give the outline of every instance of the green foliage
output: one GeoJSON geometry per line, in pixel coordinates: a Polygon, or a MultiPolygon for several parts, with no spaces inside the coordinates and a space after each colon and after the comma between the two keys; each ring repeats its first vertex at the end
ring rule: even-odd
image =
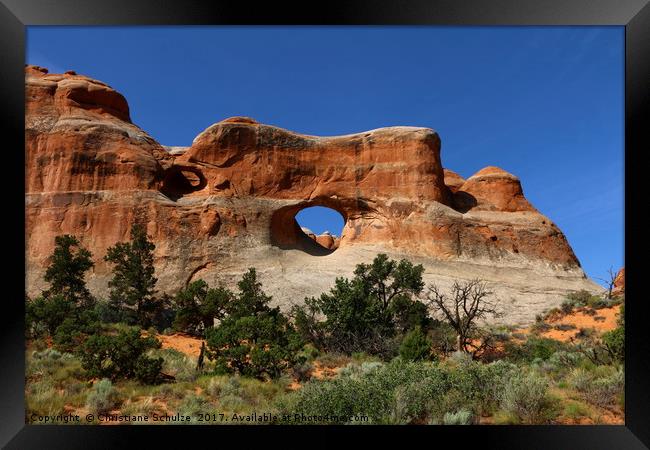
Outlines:
{"type": "Polygon", "coordinates": [[[173,376],[177,382],[191,382],[196,380],[198,374],[196,368],[197,364],[195,359],[177,350],[169,348],[164,349],[158,349],[150,351],[148,355],[150,357],[163,359],[162,370],[165,374],[173,376]]]}
{"type": "Polygon", "coordinates": [[[453,413],[449,412],[444,414],[443,421],[443,425],[470,425],[474,423],[474,416],[472,412],[466,409],[462,409],[453,413]]]}
{"type": "Polygon", "coordinates": [[[418,324],[424,329],[429,327],[431,322],[427,315],[426,306],[411,297],[420,293],[424,286],[422,279],[423,267],[414,265],[405,259],[398,262],[391,260],[384,254],[379,254],[371,264],[358,264],[355,270],[353,279],[337,278],[334,286],[328,293],[324,293],[318,298],[305,298],[305,306],[296,306],[292,311],[297,329],[303,337],[323,349],[350,354],[354,352],[364,351],[371,354],[381,354],[387,357],[393,356],[397,349],[396,335],[407,332],[418,324]],[[321,321],[319,316],[324,316],[325,320],[321,321]]]}
{"type": "Polygon", "coordinates": [[[567,314],[573,311],[574,308],[585,307],[593,309],[598,309],[611,306],[620,303],[620,299],[608,299],[598,295],[592,295],[589,291],[584,290],[573,292],[568,294],[565,301],[561,305],[561,309],[563,313],[567,314]]]}
{"type": "Polygon", "coordinates": [[[260,282],[258,282],[255,269],[250,268],[239,283],[239,294],[226,305],[226,315],[217,326],[207,329],[206,334],[210,357],[215,360],[217,373],[235,373],[260,378],[277,378],[286,370],[298,363],[297,354],[304,344],[286,317],[276,308],[271,309],[268,305],[271,298],[264,293],[260,282]]]}
{"type": "Polygon", "coordinates": [[[548,394],[548,381],[534,372],[527,373],[518,372],[507,381],[504,388],[500,394],[500,404],[503,409],[509,413],[515,415],[522,423],[529,424],[538,424],[543,423],[549,420],[555,411],[553,401],[548,394]]]}
{"type": "Polygon", "coordinates": [[[93,310],[80,313],[76,318],[70,317],[66,318],[57,328],[52,338],[54,346],[58,349],[62,351],[71,353],[78,352],[87,337],[95,333],[99,332],[101,327],[93,310]]]}
{"type": "Polygon", "coordinates": [[[152,316],[159,307],[159,302],[154,296],[155,292],[154,288],[157,280],[154,276],[153,253],[155,246],[149,239],[144,228],[140,225],[134,224],[131,230],[131,242],[119,243],[109,248],[104,259],[114,265],[113,272],[113,277],[109,282],[111,304],[126,315],[130,323],[137,323],[146,328],[150,326],[152,321],[152,316]]]}
{"type": "Polygon", "coordinates": [[[506,344],[506,351],[508,359],[515,361],[522,361],[531,362],[536,359],[547,360],[556,352],[563,349],[564,345],[560,342],[552,339],[529,336],[527,340],[522,344],[510,343],[506,344]]]}
{"type": "Polygon", "coordinates": [[[235,300],[228,303],[227,312],[228,316],[234,318],[240,318],[268,312],[270,309],[268,305],[272,298],[264,293],[261,282],[258,282],[256,268],[250,268],[238,283],[239,294],[235,300]]]}
{"type": "Polygon", "coordinates": [[[598,366],[591,370],[587,370],[583,368],[577,368],[572,371],[568,379],[571,386],[582,394],[583,398],[590,403],[602,407],[613,407],[619,400],[624,391],[624,373],[622,367],[604,366],[598,366]]]}
{"type": "Polygon", "coordinates": [[[199,414],[210,414],[214,413],[212,405],[202,396],[195,394],[190,394],[183,399],[177,410],[180,415],[190,416],[191,420],[190,423],[201,424],[206,424],[209,422],[198,422],[199,414]]]}
{"type": "Polygon", "coordinates": [[[589,414],[589,409],[584,404],[572,401],[567,403],[564,407],[563,415],[574,420],[583,417],[587,417],[589,414]]]}
{"type": "Polygon", "coordinates": [[[93,267],[90,252],[82,247],[74,236],[64,235],[55,237],[55,248],[45,275],[45,280],[49,282],[50,286],[42,295],[34,300],[27,299],[26,308],[26,325],[27,337],[38,338],[48,334],[52,337],[55,346],[60,350],[68,352],[75,351],[88,335],[96,332],[99,327],[98,319],[94,311],[95,300],[86,288],[84,276],[86,271],[93,267]]]}
{"type": "Polygon", "coordinates": [[[94,384],[88,395],[86,405],[89,411],[96,414],[106,414],[118,405],[118,396],[116,390],[109,379],[101,379],[94,384]]]}
{"type": "Polygon", "coordinates": [[[472,416],[495,407],[498,401],[498,396],[504,385],[516,370],[515,366],[503,362],[484,364],[469,360],[462,364],[446,366],[424,362],[406,362],[399,358],[388,364],[374,363],[364,369],[362,365],[353,365],[341,371],[339,376],[333,380],[308,382],[299,390],[291,393],[278,401],[280,411],[290,415],[297,414],[330,416],[328,423],[355,423],[350,417],[365,415],[370,418],[370,423],[442,423],[446,413],[456,413],[463,409],[470,411],[472,416]]]}
{"type": "Polygon", "coordinates": [[[205,329],[212,327],[215,319],[221,319],[224,315],[226,307],[232,301],[234,294],[227,289],[222,287],[215,288],[209,288],[207,283],[202,280],[198,280],[191,283],[186,287],[177,293],[174,302],[177,308],[176,316],[173,323],[174,328],[180,331],[195,335],[202,335],[205,329]]]}
{"type": "Polygon", "coordinates": [[[92,268],[94,264],[91,259],[91,253],[86,249],[82,247],[76,237],[69,235],[63,235],[55,237],[55,249],[50,258],[50,263],[46,270],[44,280],[50,284],[50,288],[43,293],[44,297],[60,295],[73,304],[87,307],[92,306],[93,300],[85,284],[85,272],[92,268]]]}
{"type": "Polygon", "coordinates": [[[162,358],[153,359],[146,356],[146,352],[150,349],[160,347],[160,342],[152,337],[143,338],[139,329],[135,328],[130,330],[122,330],[116,335],[108,335],[96,334],[89,337],[84,344],[81,356],[83,367],[90,377],[108,378],[112,380],[123,378],[129,379],[134,378],[146,384],[153,384],[160,381],[160,372],[163,362],[162,358]]]}
{"type": "Polygon", "coordinates": [[[53,335],[66,318],[70,316],[75,309],[75,305],[63,295],[54,295],[46,298],[42,296],[30,301],[26,302],[26,323],[28,336],[37,337],[46,334],[53,335]]]}
{"type": "Polygon", "coordinates": [[[603,334],[601,339],[603,344],[611,355],[612,359],[619,362],[623,362],[625,357],[625,330],[624,326],[620,326],[615,329],[603,334]]]}
{"type": "Polygon", "coordinates": [[[412,361],[431,359],[431,351],[433,344],[431,340],[423,333],[419,325],[413,329],[413,330],[406,334],[400,346],[400,357],[405,360],[412,361]]]}

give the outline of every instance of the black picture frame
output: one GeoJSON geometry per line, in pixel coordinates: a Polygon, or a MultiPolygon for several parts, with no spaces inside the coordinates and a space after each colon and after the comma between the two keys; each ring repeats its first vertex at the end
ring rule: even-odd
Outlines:
{"type": "Polygon", "coordinates": [[[207,438],[212,448],[232,440],[248,447],[253,436],[267,443],[281,442],[285,448],[297,445],[312,447],[340,445],[354,434],[387,442],[392,436],[399,444],[406,437],[421,440],[428,446],[463,446],[469,443],[480,448],[573,449],[640,449],[650,447],[650,346],[648,342],[648,299],[641,297],[641,254],[648,238],[635,225],[645,223],[641,216],[645,210],[640,184],[643,152],[649,150],[650,106],[650,7],[647,0],[526,0],[362,1],[307,3],[283,5],[272,2],[256,5],[247,2],[123,0],[110,1],[90,0],[1,0],[0,7],[0,124],[4,143],[2,181],[5,206],[12,212],[5,216],[2,244],[5,287],[1,320],[0,389],[3,406],[0,418],[0,444],[11,449],[48,448],[125,448],[146,437],[148,447],[161,448],[196,445],[199,437],[207,438]],[[24,422],[24,281],[25,246],[22,239],[24,226],[24,165],[24,100],[25,28],[32,25],[209,25],[275,24],[396,25],[608,25],[625,27],[625,96],[626,328],[626,386],[625,426],[604,426],[347,427],[258,427],[242,429],[238,427],[167,427],[27,426],[24,422]]]}

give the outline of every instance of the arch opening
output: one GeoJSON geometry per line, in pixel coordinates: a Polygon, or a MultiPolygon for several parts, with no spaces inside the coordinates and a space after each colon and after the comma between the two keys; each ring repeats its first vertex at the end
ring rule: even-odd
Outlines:
{"type": "Polygon", "coordinates": [[[161,189],[162,193],[174,201],[189,193],[202,189],[207,185],[207,181],[199,169],[191,167],[172,166],[165,173],[161,189]]]}
{"type": "Polygon", "coordinates": [[[342,215],[335,210],[324,206],[311,206],[300,210],[296,215],[295,219],[302,231],[319,245],[329,250],[335,251],[339,245],[345,221],[342,215]]]}
{"type": "Polygon", "coordinates": [[[273,214],[271,222],[271,238],[273,245],[285,249],[298,249],[315,256],[322,256],[331,254],[339,248],[347,216],[344,209],[331,204],[324,205],[320,202],[315,202],[283,207],[273,214]]]}

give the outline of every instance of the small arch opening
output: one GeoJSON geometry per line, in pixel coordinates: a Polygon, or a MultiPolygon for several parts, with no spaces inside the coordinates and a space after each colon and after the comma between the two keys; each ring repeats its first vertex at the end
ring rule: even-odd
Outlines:
{"type": "Polygon", "coordinates": [[[185,167],[173,166],[167,170],[164,176],[161,191],[166,196],[173,200],[177,200],[183,196],[192,192],[203,189],[206,185],[207,181],[203,175],[198,169],[185,167]]]}
{"type": "Polygon", "coordinates": [[[284,249],[292,249],[301,250],[314,256],[320,256],[329,255],[340,247],[343,230],[347,221],[350,208],[342,204],[337,199],[325,198],[282,207],[273,213],[270,226],[271,242],[274,246],[284,249]]]}
{"type": "Polygon", "coordinates": [[[315,242],[319,246],[327,250],[334,251],[339,247],[341,237],[345,221],[342,215],[337,210],[322,206],[313,206],[302,209],[296,214],[295,219],[300,227],[302,232],[315,242]]]}

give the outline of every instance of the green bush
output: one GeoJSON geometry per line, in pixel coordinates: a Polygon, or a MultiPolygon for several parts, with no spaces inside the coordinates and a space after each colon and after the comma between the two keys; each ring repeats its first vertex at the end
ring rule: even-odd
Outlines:
{"type": "Polygon", "coordinates": [[[500,407],[507,412],[516,416],[522,422],[528,424],[538,424],[543,423],[550,419],[554,405],[547,392],[548,388],[548,383],[546,379],[532,372],[528,373],[518,373],[509,378],[500,394],[500,407]]]}
{"type": "Polygon", "coordinates": [[[173,376],[177,382],[190,382],[195,381],[198,375],[196,369],[197,364],[195,359],[175,349],[168,348],[166,349],[159,349],[150,351],[148,355],[150,357],[163,359],[161,371],[168,375],[173,376]]]}
{"type": "Polygon", "coordinates": [[[625,357],[625,330],[624,326],[620,326],[615,329],[603,334],[601,339],[603,344],[606,348],[614,361],[623,362],[625,357]]]}
{"type": "Polygon", "coordinates": [[[565,349],[565,347],[561,342],[551,339],[533,336],[529,336],[527,340],[522,344],[512,343],[506,343],[506,354],[508,359],[515,361],[531,362],[536,359],[547,360],[556,352],[565,349]]]}
{"type": "Polygon", "coordinates": [[[470,425],[474,423],[474,416],[472,412],[466,409],[462,409],[458,411],[453,413],[449,412],[444,414],[443,421],[443,425],[470,425]]]}
{"type": "Polygon", "coordinates": [[[209,424],[210,422],[203,421],[199,422],[199,414],[212,414],[214,411],[214,407],[208,400],[201,396],[194,393],[191,393],[183,398],[182,402],[179,405],[176,412],[183,416],[190,416],[190,423],[195,424],[209,424]]]}
{"type": "Polygon", "coordinates": [[[611,368],[610,373],[603,376],[589,375],[578,383],[574,378],[574,385],[576,390],[580,391],[588,402],[601,407],[608,407],[617,404],[624,391],[624,373],[622,368],[611,368]]]}
{"type": "Polygon", "coordinates": [[[398,358],[388,364],[368,363],[368,367],[356,364],[349,365],[333,380],[306,383],[301,389],[285,396],[279,402],[279,409],[289,415],[298,414],[328,416],[339,420],[333,422],[348,423],[353,416],[367,415],[372,423],[397,424],[418,423],[442,423],[446,413],[456,413],[461,409],[469,410],[474,415],[493,409],[498,402],[498,396],[505,382],[516,368],[512,364],[501,362],[489,364],[483,364],[470,360],[463,364],[446,366],[424,362],[408,362],[398,358]]]}
{"type": "Polygon", "coordinates": [[[303,382],[309,380],[311,376],[313,369],[313,365],[306,361],[304,362],[299,362],[294,365],[292,371],[294,376],[299,382],[303,382]]]}
{"type": "Polygon", "coordinates": [[[118,404],[118,396],[116,390],[109,379],[101,379],[94,384],[88,395],[86,403],[87,408],[93,413],[98,414],[104,414],[115,408],[118,404]]]}
{"type": "Polygon", "coordinates": [[[405,360],[410,361],[416,361],[420,360],[431,359],[431,351],[433,344],[431,340],[423,333],[419,325],[417,325],[413,330],[406,334],[400,346],[400,357],[405,360]]]}
{"type": "Polygon", "coordinates": [[[153,384],[160,381],[160,372],[163,362],[162,358],[153,359],[146,356],[146,352],[150,349],[160,347],[160,342],[152,337],[142,338],[140,329],[121,330],[117,335],[107,335],[95,334],[88,338],[84,344],[81,354],[82,364],[90,377],[104,377],[113,380],[121,378],[131,379],[135,378],[146,384],[153,384]]]}

